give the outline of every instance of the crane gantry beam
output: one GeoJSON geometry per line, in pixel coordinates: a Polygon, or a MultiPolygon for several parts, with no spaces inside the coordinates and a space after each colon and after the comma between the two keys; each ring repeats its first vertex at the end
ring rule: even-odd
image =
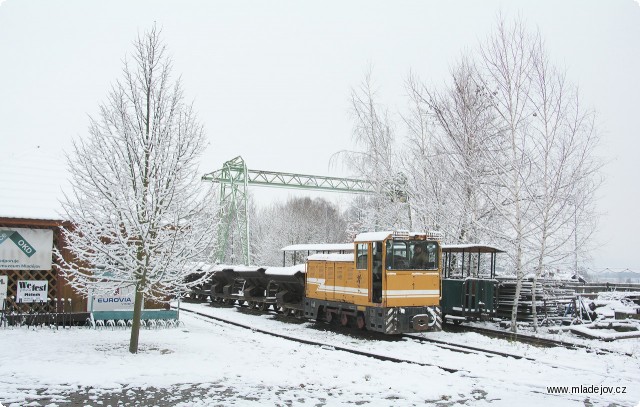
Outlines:
{"type": "Polygon", "coordinates": [[[375,193],[374,185],[369,181],[357,179],[311,175],[257,170],[249,170],[243,158],[239,156],[224,163],[222,168],[202,176],[201,180],[220,184],[220,210],[221,226],[218,233],[218,249],[216,255],[216,261],[223,262],[228,243],[230,226],[234,220],[238,224],[242,248],[243,261],[246,266],[250,264],[249,226],[248,199],[247,189],[249,185],[272,187],[354,193],[375,193]]]}

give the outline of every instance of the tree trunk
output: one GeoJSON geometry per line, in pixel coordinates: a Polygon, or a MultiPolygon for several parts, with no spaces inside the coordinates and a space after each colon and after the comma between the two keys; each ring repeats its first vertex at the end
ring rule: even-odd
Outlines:
{"type": "Polygon", "coordinates": [[[139,334],[141,318],[141,314],[144,297],[143,292],[142,294],[140,283],[136,284],[136,291],[134,307],[133,320],[131,331],[129,352],[135,354],[138,350],[139,334]]]}
{"type": "Polygon", "coordinates": [[[537,312],[536,291],[536,287],[538,279],[538,274],[540,269],[538,269],[535,273],[533,278],[532,293],[532,310],[533,322],[534,332],[538,334],[538,321],[537,312]]]}

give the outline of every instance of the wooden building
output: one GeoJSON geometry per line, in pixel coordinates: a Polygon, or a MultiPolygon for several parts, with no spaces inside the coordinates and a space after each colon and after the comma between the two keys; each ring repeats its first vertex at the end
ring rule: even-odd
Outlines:
{"type": "MultiPolygon", "coordinates": [[[[11,268],[10,264],[0,264],[0,276],[7,276],[6,296],[9,300],[18,298],[18,281],[47,281],[48,290],[47,297],[50,300],[60,301],[65,300],[65,310],[73,312],[87,312],[87,299],[74,290],[60,273],[55,253],[51,250],[51,266],[46,269],[11,268]]],[[[0,217],[0,231],[29,230],[51,230],[53,235],[52,249],[56,248],[60,251],[65,260],[71,260],[71,253],[64,249],[63,236],[61,229],[71,227],[70,223],[62,220],[0,217]]],[[[3,241],[2,245],[11,245],[11,242],[3,241]]]]}

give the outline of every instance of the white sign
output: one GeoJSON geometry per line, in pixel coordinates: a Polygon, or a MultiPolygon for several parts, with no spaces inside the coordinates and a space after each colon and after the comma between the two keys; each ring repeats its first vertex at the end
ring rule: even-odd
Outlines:
{"type": "Polygon", "coordinates": [[[0,276],[0,310],[4,308],[4,300],[6,299],[8,290],[8,276],[0,276]]]}
{"type": "Polygon", "coordinates": [[[48,280],[19,280],[17,283],[17,291],[16,302],[19,303],[46,302],[48,297],[48,280]]]}
{"type": "Polygon", "coordinates": [[[53,230],[45,229],[2,228],[0,231],[0,270],[50,270],[52,262],[53,234],[53,230]]]}
{"type": "Polygon", "coordinates": [[[134,287],[118,288],[112,295],[97,295],[93,297],[93,306],[92,311],[129,311],[134,309],[135,291],[134,287]]]}

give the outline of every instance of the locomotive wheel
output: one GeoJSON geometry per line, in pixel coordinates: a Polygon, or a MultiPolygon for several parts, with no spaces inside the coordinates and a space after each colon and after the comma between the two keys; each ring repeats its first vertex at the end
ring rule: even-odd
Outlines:
{"type": "Polygon", "coordinates": [[[326,310],[325,313],[325,321],[330,324],[333,322],[334,318],[333,314],[330,310],[326,310]]]}
{"type": "Polygon", "coordinates": [[[263,312],[267,311],[269,307],[269,304],[265,303],[267,302],[263,302],[259,304],[259,310],[263,312]]]}
{"type": "Polygon", "coordinates": [[[349,325],[349,316],[345,313],[341,313],[340,316],[340,322],[341,326],[345,327],[349,325]]]}
{"type": "Polygon", "coordinates": [[[366,323],[364,315],[362,313],[358,313],[357,317],[356,318],[356,326],[357,328],[362,330],[365,329],[366,325],[366,323]]]}
{"type": "Polygon", "coordinates": [[[252,301],[248,301],[247,304],[249,309],[252,309],[256,308],[256,302],[252,301]]]}

